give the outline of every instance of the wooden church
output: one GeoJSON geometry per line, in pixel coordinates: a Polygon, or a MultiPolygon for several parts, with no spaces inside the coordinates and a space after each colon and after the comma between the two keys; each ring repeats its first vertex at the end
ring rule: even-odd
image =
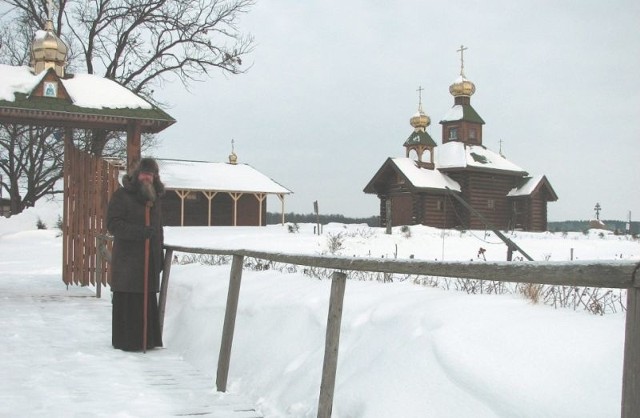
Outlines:
{"type": "Polygon", "coordinates": [[[430,119],[423,110],[420,96],[418,111],[409,121],[414,129],[404,143],[406,153],[404,158],[388,158],[366,186],[363,192],[377,195],[380,200],[380,216],[382,226],[392,226],[420,224],[442,228],[487,229],[542,231],[547,230],[547,203],[559,199],[545,175],[531,176],[527,171],[506,159],[501,153],[493,152],[483,145],[482,127],[485,123],[469,102],[475,91],[475,85],[465,77],[463,55],[465,48],[461,47],[461,74],[448,89],[454,98],[454,105],[440,122],[442,126],[442,144],[438,146],[426,130],[430,123],[430,119]]]}

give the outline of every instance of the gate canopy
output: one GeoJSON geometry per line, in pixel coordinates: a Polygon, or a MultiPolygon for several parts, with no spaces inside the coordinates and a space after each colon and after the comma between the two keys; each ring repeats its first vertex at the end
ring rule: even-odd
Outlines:
{"type": "Polygon", "coordinates": [[[35,75],[31,67],[0,65],[0,123],[11,123],[25,125],[63,127],[87,129],[103,129],[113,131],[128,131],[135,124],[141,132],[157,133],[175,123],[175,119],[133,92],[112,80],[89,74],[68,75],[61,79],[52,68],[35,75]]]}

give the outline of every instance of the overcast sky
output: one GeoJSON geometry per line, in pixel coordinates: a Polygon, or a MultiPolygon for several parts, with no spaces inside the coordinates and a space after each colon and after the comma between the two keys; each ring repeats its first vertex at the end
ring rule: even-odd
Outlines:
{"type": "MultiPolygon", "coordinates": [[[[602,206],[601,219],[640,218],[640,114],[640,1],[462,1],[450,2],[359,0],[261,0],[243,19],[240,26],[256,38],[256,49],[245,63],[252,66],[247,74],[229,77],[219,74],[185,92],[180,82],[167,84],[158,99],[172,104],[168,112],[179,122],[159,135],[161,145],[154,152],[157,157],[217,161],[227,161],[233,138],[239,162],[248,163],[295,193],[285,199],[287,212],[310,213],[317,199],[321,213],[360,217],[380,214],[377,196],[363,194],[363,188],[388,157],[405,156],[403,144],[412,130],[408,120],[418,109],[417,87],[423,86],[423,108],[433,121],[427,132],[441,145],[441,119],[454,103],[448,89],[460,72],[460,58],[456,50],[465,44],[465,74],[477,87],[471,103],[484,120],[483,145],[498,152],[501,144],[505,157],[534,175],[545,173],[560,199],[549,205],[549,220],[593,219],[596,201],[602,206]]],[[[267,209],[279,212],[280,200],[270,196],[267,209]]]]}

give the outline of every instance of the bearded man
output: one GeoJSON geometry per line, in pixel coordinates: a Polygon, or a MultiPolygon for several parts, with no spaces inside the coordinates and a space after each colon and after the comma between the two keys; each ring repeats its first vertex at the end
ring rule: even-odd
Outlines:
{"type": "Polygon", "coordinates": [[[158,164],[153,158],[143,158],[131,175],[124,175],[122,182],[123,186],[114,192],[109,203],[107,214],[107,229],[114,237],[111,266],[112,270],[111,286],[112,296],[112,344],[114,348],[129,351],[138,351],[162,346],[162,342],[158,311],[157,294],[159,290],[159,276],[163,266],[163,235],[161,207],[159,197],[164,194],[164,186],[160,180],[158,164]],[[145,297],[147,301],[147,330],[146,347],[143,338],[145,297]],[[147,293],[145,294],[145,269],[148,274],[147,293]],[[146,216],[147,209],[150,216],[148,226],[146,216]],[[149,260],[146,270],[145,259],[149,260]],[[149,245],[144,244],[148,239],[149,245]]]}

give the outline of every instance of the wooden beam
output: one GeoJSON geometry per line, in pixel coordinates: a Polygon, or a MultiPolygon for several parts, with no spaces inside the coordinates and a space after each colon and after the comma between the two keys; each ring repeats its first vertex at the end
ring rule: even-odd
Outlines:
{"type": "Polygon", "coordinates": [[[238,303],[244,257],[239,255],[234,255],[232,261],[227,300],[220,351],[218,361],[218,365],[216,381],[216,387],[219,392],[226,392],[227,383],[230,361],[231,349],[233,340],[238,303]]]}
{"type": "Polygon", "coordinates": [[[218,192],[204,191],[202,191],[202,192],[208,200],[208,226],[211,226],[212,204],[212,200],[218,192]]]}
{"type": "Polygon", "coordinates": [[[188,196],[190,192],[188,191],[179,190],[175,190],[176,194],[180,197],[181,201],[181,216],[180,225],[184,227],[184,220],[185,204],[185,200],[187,196],[188,196]]]}
{"type": "Polygon", "coordinates": [[[262,226],[262,215],[263,203],[266,198],[266,194],[262,193],[254,193],[254,195],[258,201],[259,203],[259,222],[258,226],[262,226]]]}
{"type": "Polygon", "coordinates": [[[130,123],[127,130],[127,170],[128,174],[131,174],[137,165],[141,158],[141,125],[139,121],[135,121],[130,123]]]}
{"type": "Polygon", "coordinates": [[[344,297],[346,285],[346,274],[341,272],[333,272],[332,277],[331,291],[326,332],[324,359],[319,399],[318,414],[318,418],[330,418],[332,413],[333,400],[339,348],[340,331],[344,297]]]}
{"type": "Polygon", "coordinates": [[[244,193],[232,192],[228,192],[229,196],[230,195],[234,202],[233,213],[233,226],[237,226],[237,203],[243,194],[244,193]]]}
{"type": "Polygon", "coordinates": [[[635,285],[627,290],[627,307],[623,364],[622,401],[621,418],[635,418],[640,417],[640,277],[636,277],[640,264],[638,264],[635,269],[632,276],[635,285]]]}

